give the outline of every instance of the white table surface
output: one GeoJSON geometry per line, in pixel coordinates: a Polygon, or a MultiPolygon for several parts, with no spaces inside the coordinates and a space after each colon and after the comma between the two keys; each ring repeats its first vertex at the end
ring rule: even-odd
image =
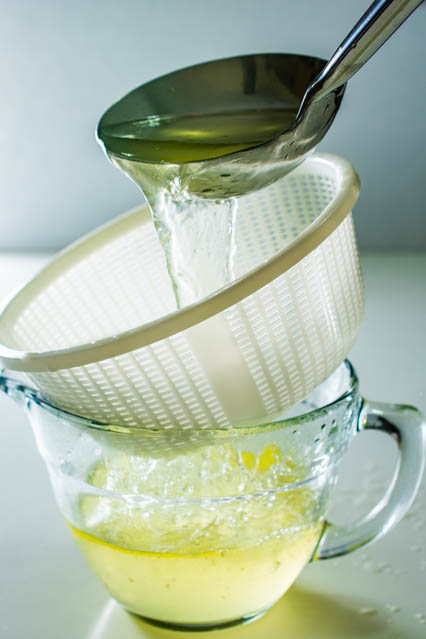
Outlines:
{"type": "MultiPolygon", "coordinates": [[[[426,479],[410,514],[382,540],[347,557],[315,563],[307,566],[296,583],[275,607],[261,619],[244,627],[206,634],[173,632],[151,627],[123,611],[110,599],[85,564],[67,530],[54,502],[47,475],[22,410],[4,395],[0,399],[0,456],[1,516],[0,527],[0,639],[152,639],[207,636],[212,639],[311,639],[378,638],[426,639],[426,479]]],[[[366,313],[362,329],[351,356],[361,379],[361,389],[368,397],[384,401],[410,403],[426,412],[426,255],[389,253],[362,255],[366,290],[366,313]]],[[[342,469],[342,481],[335,511],[341,520],[347,512],[364,508],[376,498],[388,481],[395,455],[393,444],[381,435],[368,433],[356,437],[342,469]]],[[[44,262],[47,255],[11,254],[0,254],[0,299],[26,281],[44,262]]]]}

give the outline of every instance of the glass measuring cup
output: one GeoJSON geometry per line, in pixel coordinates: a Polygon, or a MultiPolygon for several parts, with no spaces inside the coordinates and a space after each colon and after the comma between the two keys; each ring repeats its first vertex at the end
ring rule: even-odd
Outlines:
{"type": "Polygon", "coordinates": [[[57,502],[84,556],[109,593],[128,610],[158,624],[180,628],[209,628],[234,624],[253,619],[269,608],[288,588],[307,562],[345,554],[382,536],[405,514],[416,494],[423,470],[425,443],[425,422],[416,408],[366,401],[359,393],[357,375],[347,361],[286,418],[270,424],[240,429],[187,431],[183,429],[155,430],[107,426],[60,411],[43,400],[40,395],[11,379],[0,376],[0,388],[25,406],[42,456],[46,463],[57,502]],[[398,444],[400,456],[393,481],[385,498],[364,519],[348,526],[338,526],[326,520],[339,463],[357,431],[374,429],[392,436],[398,444]]]}

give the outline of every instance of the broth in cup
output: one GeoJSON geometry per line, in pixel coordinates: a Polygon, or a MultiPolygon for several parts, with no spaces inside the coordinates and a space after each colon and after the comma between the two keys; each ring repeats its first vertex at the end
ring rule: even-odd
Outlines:
{"type": "Polygon", "coordinates": [[[96,466],[88,479],[90,484],[103,491],[147,495],[141,502],[112,497],[82,496],[79,506],[80,528],[70,525],[72,533],[89,564],[113,597],[129,610],[147,618],[175,624],[220,624],[258,614],[267,608],[285,592],[312,556],[321,534],[328,492],[325,480],[321,477],[305,482],[306,469],[283,455],[277,444],[268,444],[258,453],[238,448],[230,443],[205,446],[173,456],[118,456],[96,466]]]}
{"type": "Polygon", "coordinates": [[[346,361],[319,387],[282,419],[266,425],[219,430],[173,428],[161,430],[103,424],[67,413],[51,405],[37,392],[0,373],[0,389],[22,404],[30,420],[40,454],[45,461],[58,505],[90,567],[113,597],[127,609],[158,625],[179,629],[208,629],[236,624],[256,618],[284,594],[308,561],[346,554],[382,536],[405,515],[417,492],[423,472],[426,429],[422,415],[411,406],[384,404],[365,400],[359,395],[357,375],[346,361]],[[399,447],[399,458],[389,492],[366,518],[347,526],[331,524],[326,519],[339,463],[356,432],[371,429],[391,436],[399,447]]]}

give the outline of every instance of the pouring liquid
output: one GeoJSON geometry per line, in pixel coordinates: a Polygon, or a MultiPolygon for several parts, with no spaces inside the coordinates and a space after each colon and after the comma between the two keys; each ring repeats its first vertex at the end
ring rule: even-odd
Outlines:
{"type": "Polygon", "coordinates": [[[263,143],[289,127],[295,120],[296,111],[285,109],[255,110],[212,114],[194,114],[178,116],[153,115],[144,119],[99,127],[99,135],[112,162],[141,188],[150,206],[153,219],[165,257],[178,308],[191,304],[211,294],[230,283],[233,278],[233,260],[236,249],[234,238],[235,219],[237,212],[237,197],[243,194],[246,177],[240,172],[237,161],[231,171],[217,167],[213,172],[205,171],[202,162],[219,158],[263,143]]]}

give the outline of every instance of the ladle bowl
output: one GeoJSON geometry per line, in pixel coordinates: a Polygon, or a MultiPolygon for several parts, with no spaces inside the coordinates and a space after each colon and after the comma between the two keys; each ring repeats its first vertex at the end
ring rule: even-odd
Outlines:
{"type": "Polygon", "coordinates": [[[152,80],[129,93],[107,110],[99,122],[97,137],[114,163],[141,186],[149,202],[157,184],[177,184],[180,191],[192,196],[216,200],[240,196],[269,185],[295,168],[312,152],[328,131],[339,109],[347,82],[374,54],[420,4],[422,0],[375,0],[343,40],[327,63],[321,58],[292,54],[253,54],[211,61],[182,69],[152,80]],[[131,152],[132,134],[118,140],[109,134],[112,130],[127,123],[144,121],[153,126],[168,117],[233,114],[238,122],[239,114],[258,112],[278,113],[283,111],[283,127],[252,146],[213,158],[199,156],[193,161],[175,162],[161,161],[153,163],[143,157],[135,158],[131,152]]]}
{"type": "Polygon", "coordinates": [[[185,68],[152,80],[131,92],[111,107],[101,118],[98,128],[98,135],[113,163],[140,183],[142,171],[145,179],[151,171],[152,179],[165,185],[178,177],[187,191],[193,196],[211,199],[225,199],[246,194],[267,186],[295,168],[311,153],[327,132],[337,114],[345,89],[344,85],[332,91],[316,103],[301,117],[296,120],[296,114],[308,86],[318,75],[327,62],[323,59],[304,55],[266,53],[221,59],[185,68]],[[177,117],[188,114],[240,113],[265,109],[288,111],[294,118],[293,124],[279,135],[257,146],[216,158],[183,163],[161,163],[135,162],[131,152],[124,152],[107,132],[124,121],[142,120],[172,114],[177,117]],[[238,186],[234,187],[234,177],[238,175],[238,186]]]}

